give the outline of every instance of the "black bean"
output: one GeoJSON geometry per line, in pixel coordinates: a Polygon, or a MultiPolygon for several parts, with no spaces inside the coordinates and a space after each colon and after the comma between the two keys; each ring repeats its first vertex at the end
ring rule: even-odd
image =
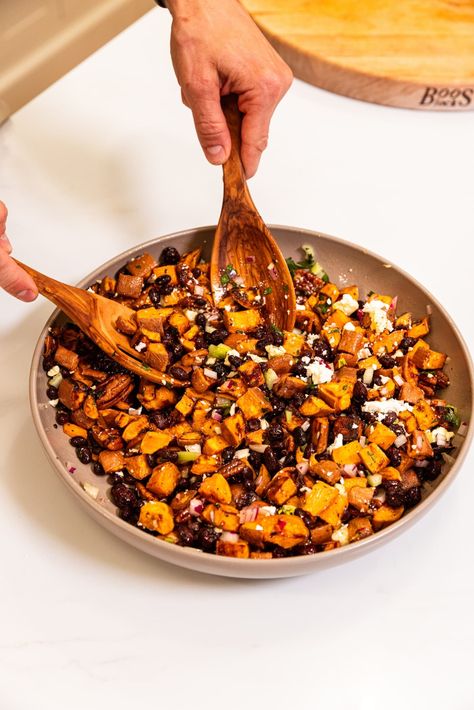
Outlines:
{"type": "Polygon", "coordinates": [[[42,366],[43,370],[47,372],[54,367],[56,363],[55,362],[54,357],[50,356],[50,357],[43,358],[42,362],[42,366]]]}
{"type": "Polygon", "coordinates": [[[269,336],[269,332],[266,326],[260,325],[255,328],[252,332],[253,337],[259,340],[260,339],[269,336]]]}
{"type": "Polygon", "coordinates": [[[171,276],[168,274],[163,274],[158,277],[157,278],[154,285],[161,291],[162,287],[167,287],[171,282],[171,276]]]}
{"type": "Polygon", "coordinates": [[[259,429],[260,429],[260,420],[256,418],[252,418],[247,420],[246,425],[246,430],[249,432],[253,432],[259,429]]]}
{"type": "Polygon", "coordinates": [[[293,431],[293,435],[294,441],[297,447],[302,448],[303,448],[306,442],[306,435],[302,428],[300,427],[296,427],[293,431]]]}
{"type": "Polygon", "coordinates": [[[206,306],[207,302],[205,298],[198,296],[194,296],[193,300],[193,304],[195,307],[202,308],[206,306]]]}
{"type": "Polygon", "coordinates": [[[160,305],[161,294],[160,290],[152,286],[149,291],[148,294],[151,301],[154,306],[156,307],[160,305]]]}
{"type": "Polygon", "coordinates": [[[196,267],[192,269],[192,274],[197,280],[201,275],[201,269],[197,267],[196,267]]]}
{"type": "Polygon", "coordinates": [[[394,480],[388,480],[383,483],[386,493],[386,497],[385,501],[388,506],[394,508],[401,507],[404,503],[404,498],[405,492],[402,486],[401,482],[394,480]]]}
{"type": "Polygon", "coordinates": [[[75,436],[69,439],[69,441],[70,445],[76,448],[79,447],[83,447],[88,445],[88,443],[87,439],[81,436],[75,436]]]}
{"type": "Polygon", "coordinates": [[[283,438],[284,434],[282,426],[277,422],[273,421],[269,427],[267,432],[270,442],[274,442],[281,441],[283,438]]]}
{"type": "Polygon", "coordinates": [[[160,265],[176,265],[180,260],[180,255],[177,249],[173,247],[167,247],[162,250],[159,260],[160,265]]]}
{"type": "Polygon", "coordinates": [[[296,392],[291,400],[291,403],[297,408],[301,407],[306,398],[306,394],[303,392],[296,392]]]}
{"type": "Polygon", "coordinates": [[[176,531],[179,537],[182,544],[186,546],[192,546],[195,542],[196,536],[194,532],[190,529],[188,525],[181,525],[176,527],[176,531]]]}
{"type": "Polygon", "coordinates": [[[292,467],[296,465],[296,458],[294,454],[294,453],[289,452],[285,457],[283,464],[284,467],[292,467]]]}
{"type": "Polygon", "coordinates": [[[100,476],[101,476],[105,475],[105,471],[101,464],[97,461],[95,461],[92,466],[92,469],[95,475],[100,476]]]}
{"type": "Polygon", "coordinates": [[[239,357],[235,355],[229,355],[228,357],[229,363],[233,366],[231,367],[238,368],[241,364],[242,366],[242,359],[239,357]]]}
{"type": "Polygon", "coordinates": [[[279,398],[272,394],[269,398],[273,408],[273,413],[276,414],[280,414],[284,412],[282,411],[285,411],[287,405],[284,401],[279,399],[279,398]]]}
{"type": "Polygon", "coordinates": [[[236,502],[236,506],[240,511],[244,507],[250,505],[254,502],[257,498],[256,494],[251,490],[245,490],[242,494],[237,497],[236,502]]]}
{"type": "Polygon", "coordinates": [[[133,525],[136,525],[138,521],[140,512],[138,507],[130,506],[125,506],[120,509],[120,517],[125,521],[133,525]]]}
{"type": "Polygon", "coordinates": [[[383,423],[388,427],[389,427],[393,424],[397,418],[397,416],[395,412],[388,412],[385,416],[383,420],[383,423]]]}
{"type": "Polygon", "coordinates": [[[294,375],[299,376],[306,376],[306,372],[307,366],[300,360],[293,366],[292,371],[294,375]]]}
{"type": "Polygon", "coordinates": [[[415,338],[410,337],[406,336],[408,337],[403,338],[399,346],[399,348],[402,352],[406,353],[409,349],[410,348],[414,346],[416,342],[415,338]]]}
{"type": "Polygon", "coordinates": [[[164,450],[159,451],[158,455],[160,462],[164,462],[166,461],[170,462],[175,463],[178,461],[178,452],[176,451],[162,449],[164,450]]]}
{"type": "Polygon", "coordinates": [[[279,331],[275,330],[274,330],[272,334],[272,338],[274,346],[279,346],[283,345],[284,339],[283,333],[279,331]]]}
{"type": "Polygon", "coordinates": [[[240,474],[242,483],[247,490],[250,490],[254,485],[254,476],[253,472],[249,467],[245,467],[240,474]]]}
{"type": "Polygon", "coordinates": [[[442,470],[442,461],[438,459],[434,459],[429,461],[428,465],[424,468],[420,468],[418,472],[425,481],[434,481],[440,474],[442,470]]]}
{"type": "Polygon", "coordinates": [[[202,328],[206,326],[207,321],[206,316],[202,313],[198,313],[198,314],[195,319],[195,324],[202,328]]]}
{"type": "Polygon", "coordinates": [[[390,369],[396,366],[396,360],[392,357],[389,355],[382,355],[378,358],[383,368],[388,369],[390,369]]]}
{"type": "Polygon", "coordinates": [[[262,458],[262,455],[257,452],[253,451],[251,451],[248,457],[248,461],[251,466],[255,469],[258,470],[260,466],[262,458]]]}
{"type": "Polygon", "coordinates": [[[169,368],[169,374],[173,377],[177,379],[182,381],[186,381],[188,377],[188,376],[185,370],[180,366],[176,364],[169,368]]]}
{"type": "Polygon", "coordinates": [[[217,345],[224,341],[228,336],[228,331],[223,328],[217,328],[211,333],[206,333],[206,339],[209,344],[217,345]]]}
{"type": "Polygon", "coordinates": [[[76,449],[76,454],[81,463],[85,464],[89,464],[92,460],[92,456],[91,452],[89,448],[84,446],[85,447],[80,447],[76,449]]]}
{"type": "Polygon", "coordinates": [[[318,549],[317,545],[313,543],[308,541],[300,545],[295,548],[295,552],[301,555],[311,555],[317,553],[318,549]]]}
{"type": "Polygon", "coordinates": [[[312,344],[312,348],[315,355],[329,362],[331,362],[336,358],[330,346],[327,342],[322,339],[318,339],[312,344]]]}
{"type": "Polygon", "coordinates": [[[226,464],[230,462],[233,458],[234,457],[235,449],[234,448],[229,446],[223,450],[221,455],[223,463],[226,464]]]}
{"type": "Polygon", "coordinates": [[[404,505],[408,508],[414,507],[416,505],[421,501],[421,486],[413,486],[405,491],[404,498],[404,505]]]}
{"type": "Polygon", "coordinates": [[[271,447],[267,447],[263,453],[263,457],[264,463],[268,470],[271,474],[275,473],[280,469],[280,465],[271,447]]]}
{"type": "Polygon", "coordinates": [[[402,457],[401,452],[397,447],[393,446],[391,446],[387,451],[387,456],[389,457],[391,465],[395,467],[399,466],[402,460],[402,457]]]}
{"type": "Polygon", "coordinates": [[[219,535],[212,527],[203,527],[200,531],[198,535],[198,544],[201,549],[206,552],[214,552],[219,535]]]}
{"type": "Polygon", "coordinates": [[[70,417],[69,413],[65,410],[58,410],[55,417],[56,421],[59,425],[63,425],[68,422],[69,422],[70,418],[70,417]]]}
{"type": "Polygon", "coordinates": [[[136,492],[122,482],[118,482],[113,485],[110,492],[112,501],[120,508],[135,507],[138,502],[138,498],[136,492]]]}
{"type": "Polygon", "coordinates": [[[48,386],[46,393],[47,397],[51,400],[53,400],[57,399],[58,395],[58,390],[56,387],[52,386],[48,386]]]}

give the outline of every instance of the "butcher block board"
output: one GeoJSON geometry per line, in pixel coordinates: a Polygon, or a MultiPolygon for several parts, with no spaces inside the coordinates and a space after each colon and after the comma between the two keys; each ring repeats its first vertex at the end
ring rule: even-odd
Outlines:
{"type": "Polygon", "coordinates": [[[244,4],[262,30],[299,78],[332,92],[375,103],[416,109],[461,111],[474,109],[474,0],[242,0],[244,4]]]}

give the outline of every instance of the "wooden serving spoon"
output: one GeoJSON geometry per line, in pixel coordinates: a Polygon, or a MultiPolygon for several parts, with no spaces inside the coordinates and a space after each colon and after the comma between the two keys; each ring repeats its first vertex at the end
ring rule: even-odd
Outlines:
{"type": "Polygon", "coordinates": [[[242,115],[239,110],[236,95],[230,95],[222,98],[222,106],[229,127],[232,143],[231,152],[228,160],[223,166],[224,195],[221,213],[214,241],[210,272],[211,284],[215,305],[228,293],[225,284],[228,280],[229,273],[237,272],[239,283],[243,289],[257,288],[264,301],[262,312],[266,321],[283,330],[291,331],[294,327],[296,298],[292,279],[288,267],[279,247],[259,214],[253,202],[248,189],[240,156],[242,115]]]}
{"type": "Polygon", "coordinates": [[[165,385],[182,387],[185,383],[153,368],[141,360],[141,354],[131,346],[126,336],[116,329],[115,324],[119,317],[129,320],[133,319],[135,312],[126,306],[107,298],[79,288],[70,286],[49,277],[39,272],[15,259],[16,263],[32,277],[40,293],[59,308],[103,351],[111,358],[127,369],[153,382],[165,385]]]}

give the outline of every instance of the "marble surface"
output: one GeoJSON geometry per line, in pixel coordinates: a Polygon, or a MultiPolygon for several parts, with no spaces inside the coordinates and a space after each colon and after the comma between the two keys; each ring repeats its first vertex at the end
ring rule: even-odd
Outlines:
{"type": "MultiPolygon", "coordinates": [[[[158,562],[121,543],[89,519],[58,480],[42,452],[29,415],[27,392],[28,369],[34,342],[51,308],[41,297],[34,305],[21,304],[1,293],[0,508],[1,513],[0,700],[1,710],[76,710],[106,708],[289,708],[452,708],[462,710],[473,707],[472,647],[474,639],[471,481],[474,458],[471,452],[455,483],[431,513],[401,538],[355,562],[305,578],[266,582],[236,581],[191,573],[158,562]]],[[[10,207],[9,231],[18,258],[72,283],[117,252],[159,234],[217,221],[221,196],[220,171],[205,163],[195,137],[189,112],[182,105],[168,54],[169,17],[156,9],[3,124],[0,130],[0,196],[10,207]]],[[[474,114],[417,113],[357,103],[296,82],[274,118],[270,146],[250,189],[266,221],[318,229],[365,245],[411,272],[443,302],[472,347],[474,340],[472,285],[474,114]]]]}

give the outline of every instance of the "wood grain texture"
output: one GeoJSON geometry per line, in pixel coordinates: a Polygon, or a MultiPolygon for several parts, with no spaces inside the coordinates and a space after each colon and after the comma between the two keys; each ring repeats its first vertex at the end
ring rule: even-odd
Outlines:
{"type": "Polygon", "coordinates": [[[474,0],[365,0],[359,3],[348,0],[241,0],[257,23],[275,47],[292,68],[297,77],[333,92],[376,103],[426,110],[474,110],[474,0]]]}
{"type": "Polygon", "coordinates": [[[288,267],[279,247],[258,212],[249,193],[240,157],[240,144],[241,118],[235,95],[221,99],[232,139],[232,145],[230,157],[223,167],[224,189],[223,204],[214,242],[211,263],[211,282],[214,300],[217,304],[225,295],[225,290],[221,284],[221,275],[228,265],[232,264],[242,279],[245,288],[258,288],[261,294],[266,293],[262,313],[266,320],[283,330],[292,330],[294,326],[296,300],[293,282],[288,267]],[[273,264],[273,269],[267,268],[273,264]]]}
{"type": "Polygon", "coordinates": [[[16,260],[14,261],[32,277],[40,293],[60,309],[103,351],[111,358],[127,369],[150,381],[169,386],[183,386],[184,383],[143,363],[140,358],[140,354],[131,346],[126,336],[116,330],[115,325],[119,316],[129,321],[135,316],[135,312],[124,305],[86,290],[70,286],[51,278],[16,260]]]}

